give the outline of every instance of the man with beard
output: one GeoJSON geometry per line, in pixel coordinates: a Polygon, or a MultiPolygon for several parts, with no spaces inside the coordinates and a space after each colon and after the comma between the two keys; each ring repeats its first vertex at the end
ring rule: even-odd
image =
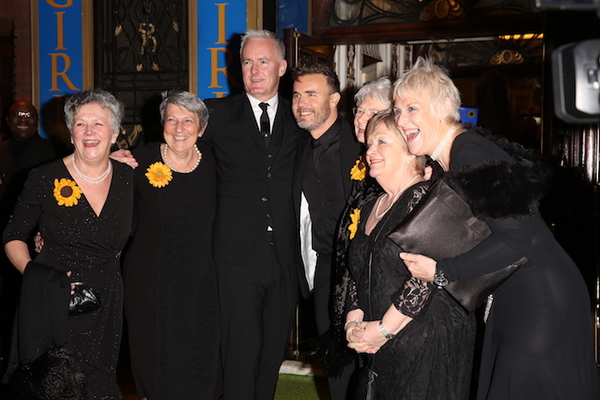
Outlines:
{"type": "MultiPolygon", "coordinates": [[[[292,111],[299,126],[309,132],[311,137],[304,141],[299,150],[295,175],[295,193],[302,193],[296,202],[300,224],[301,247],[306,279],[301,279],[302,292],[305,298],[312,292],[313,296],[317,330],[318,334],[322,335],[329,329],[330,321],[329,317],[332,279],[332,265],[337,225],[352,187],[350,172],[358,157],[360,150],[360,145],[355,139],[353,128],[350,123],[339,115],[337,107],[341,97],[339,79],[327,65],[321,64],[300,65],[294,72],[292,111]]],[[[341,376],[329,377],[329,386],[332,400],[343,400],[347,398],[349,384],[354,368],[350,366],[343,371],[341,376]]]]}

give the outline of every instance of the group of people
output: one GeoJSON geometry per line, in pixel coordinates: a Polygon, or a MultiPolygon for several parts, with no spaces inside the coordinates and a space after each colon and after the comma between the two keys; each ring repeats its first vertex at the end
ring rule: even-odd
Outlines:
{"type": "MultiPolygon", "coordinates": [[[[65,119],[75,151],[70,155],[32,170],[2,238],[8,258],[23,275],[23,288],[9,373],[33,363],[58,346],[77,361],[80,399],[117,399],[116,371],[124,314],[127,319],[132,369],[139,399],[273,399],[299,294],[314,296],[317,332],[330,342],[324,351],[328,366],[331,398],[412,399],[470,399],[476,317],[441,287],[440,275],[449,282],[478,277],[526,257],[527,261],[494,293],[487,320],[476,399],[599,398],[600,388],[589,326],[589,296],[576,266],[555,241],[536,210],[541,176],[514,173],[514,165],[529,162],[528,153],[516,145],[500,146],[476,130],[459,123],[459,92],[442,68],[422,58],[393,84],[386,77],[370,83],[357,92],[353,126],[339,114],[340,82],[330,67],[320,64],[302,65],[294,70],[292,104],[278,94],[279,80],[287,71],[283,43],[271,32],[253,29],[242,37],[240,53],[245,93],[203,102],[192,93],[176,90],[165,93],[160,108],[164,141],[110,154],[123,116],[123,105],[112,95],[98,88],[74,94],[65,102],[65,119]],[[494,233],[465,255],[440,260],[405,252],[387,237],[427,196],[428,189],[441,174],[460,182],[483,182],[463,190],[474,213],[488,224],[494,233]],[[97,310],[70,316],[63,298],[79,284],[95,289],[102,303],[97,310]],[[35,311],[48,321],[59,321],[32,335],[30,311],[40,299],[49,307],[35,311]],[[41,251],[33,260],[27,242],[38,229],[44,242],[41,251]],[[507,198],[503,188],[516,183],[524,199],[507,198]],[[484,186],[491,168],[498,180],[484,186]],[[357,376],[367,373],[367,390],[357,376]],[[120,255],[124,253],[121,279],[120,255]]],[[[454,232],[440,232],[439,241],[454,232]]]]}

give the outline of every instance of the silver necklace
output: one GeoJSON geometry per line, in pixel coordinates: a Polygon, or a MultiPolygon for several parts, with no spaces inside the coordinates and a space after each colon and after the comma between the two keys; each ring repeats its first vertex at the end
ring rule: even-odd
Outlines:
{"type": "Polygon", "coordinates": [[[198,158],[194,166],[189,170],[185,172],[177,170],[170,165],[167,159],[167,152],[168,144],[165,143],[165,145],[163,149],[163,160],[165,163],[172,171],[180,173],[190,173],[194,171],[199,165],[200,162],[202,158],[202,154],[199,150],[196,144],[195,143],[194,148],[198,154],[198,158]]]}
{"type": "Polygon", "coordinates": [[[398,198],[412,183],[419,175],[414,175],[411,179],[394,197],[391,203],[386,210],[385,210],[380,215],[379,210],[380,206],[383,201],[383,199],[389,196],[388,193],[386,193],[380,197],[378,202],[377,203],[375,211],[375,215],[376,219],[379,219],[385,215],[392,207],[398,198]]]}
{"type": "Polygon", "coordinates": [[[442,139],[434,151],[430,156],[432,160],[436,161],[439,155],[454,132],[458,129],[459,129],[459,126],[455,126],[454,128],[449,130],[442,139]]]}
{"type": "Polygon", "coordinates": [[[111,171],[112,169],[112,164],[109,160],[108,162],[108,166],[106,171],[101,175],[97,177],[89,177],[83,174],[79,169],[76,164],[74,154],[74,152],[71,157],[72,159],[72,164],[75,171],[78,175],[80,177],[85,181],[92,184],[97,184],[103,182],[107,177],[111,171]]]}

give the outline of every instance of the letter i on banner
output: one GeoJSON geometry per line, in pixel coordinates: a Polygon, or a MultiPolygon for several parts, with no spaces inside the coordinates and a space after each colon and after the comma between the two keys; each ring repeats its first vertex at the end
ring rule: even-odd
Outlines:
{"type": "Polygon", "coordinates": [[[34,22],[32,32],[39,46],[33,60],[38,91],[36,97],[41,113],[40,135],[47,137],[46,128],[54,130],[53,123],[59,125],[60,121],[45,121],[45,115],[61,115],[62,103],[62,96],[82,90],[83,86],[82,17],[82,3],[90,0],[66,0],[62,1],[38,0],[33,3],[34,22]]]}
{"type": "Polygon", "coordinates": [[[231,42],[246,31],[246,1],[234,0],[227,3],[216,3],[212,1],[199,1],[197,10],[198,42],[197,66],[198,78],[198,94],[200,98],[224,97],[234,90],[241,90],[241,84],[235,80],[234,74],[230,73],[231,69],[239,66],[238,47],[232,49],[231,42]]]}

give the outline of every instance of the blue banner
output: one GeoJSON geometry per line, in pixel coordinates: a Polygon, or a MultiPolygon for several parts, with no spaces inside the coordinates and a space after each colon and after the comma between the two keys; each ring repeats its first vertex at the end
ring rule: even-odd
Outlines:
{"type": "Polygon", "coordinates": [[[240,92],[243,88],[240,71],[239,50],[239,38],[246,30],[246,20],[247,14],[246,0],[231,0],[226,3],[216,3],[212,1],[199,2],[197,17],[198,35],[197,50],[197,94],[201,99],[219,97],[224,97],[231,93],[240,92]]]}
{"type": "MultiPolygon", "coordinates": [[[[82,40],[82,0],[38,0],[38,23],[37,27],[38,53],[38,96],[41,114],[40,134],[47,138],[48,121],[43,121],[53,110],[47,111],[46,108],[56,108],[58,112],[61,109],[52,105],[56,103],[63,104],[57,98],[83,89],[83,63],[82,40]]],[[[87,45],[93,46],[93,42],[87,45]]]]}

